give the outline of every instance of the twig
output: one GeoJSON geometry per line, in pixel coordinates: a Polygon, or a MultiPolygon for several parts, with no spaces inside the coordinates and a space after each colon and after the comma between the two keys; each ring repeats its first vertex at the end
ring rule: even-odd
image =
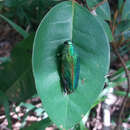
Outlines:
{"type": "MultiPolygon", "coordinates": [[[[120,55],[118,51],[115,43],[113,41],[112,44],[111,44],[116,56],[118,57],[125,71],[125,73],[127,80],[128,87],[127,90],[125,97],[124,96],[123,101],[121,105],[119,116],[117,122],[117,124],[115,130],[120,130],[122,119],[122,117],[124,110],[128,97],[128,96],[130,89],[130,81],[129,72],[126,66],[124,61],[120,55]]],[[[119,12],[117,10],[114,15],[114,19],[112,24],[111,22],[112,32],[113,36],[115,31],[115,30],[117,26],[116,24],[116,20],[118,16],[119,12]]],[[[119,43],[120,46],[122,44],[122,40],[120,40],[119,43]]]]}
{"type": "Polygon", "coordinates": [[[96,10],[96,8],[97,8],[106,2],[108,1],[106,0],[104,0],[100,2],[93,7],[91,11],[96,10]]]}
{"type": "Polygon", "coordinates": [[[114,35],[115,30],[117,26],[116,24],[117,16],[118,18],[118,13],[119,13],[117,9],[114,14],[114,17],[112,25],[112,35],[114,35]]]}
{"type": "Polygon", "coordinates": [[[130,40],[129,39],[124,41],[124,36],[122,36],[119,42],[119,44],[117,44],[116,48],[118,48],[123,45],[128,44],[126,43],[130,42],[130,40]]]}
{"type": "Polygon", "coordinates": [[[86,7],[90,12],[91,10],[89,7],[87,3],[87,0],[81,0],[82,3],[84,7],[86,7]]]}
{"type": "Polygon", "coordinates": [[[130,89],[130,81],[129,72],[126,66],[124,61],[120,55],[117,49],[114,45],[114,43],[112,43],[112,46],[116,55],[119,59],[125,71],[126,79],[127,77],[127,82],[128,86],[126,94],[121,105],[119,116],[117,121],[117,125],[115,129],[116,130],[120,130],[122,119],[122,115],[124,111],[125,106],[128,98],[128,96],[130,89]]]}
{"type": "Polygon", "coordinates": [[[81,0],[82,4],[91,12],[95,10],[97,9],[95,8],[97,8],[106,2],[108,1],[106,0],[104,0],[95,5],[92,9],[90,8],[89,7],[87,3],[87,0],[81,0]]]}

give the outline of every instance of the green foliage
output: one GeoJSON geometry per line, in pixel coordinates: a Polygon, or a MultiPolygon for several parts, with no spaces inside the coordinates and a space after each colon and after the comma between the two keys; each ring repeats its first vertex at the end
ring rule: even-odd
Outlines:
{"type": "Polygon", "coordinates": [[[115,32],[115,36],[117,40],[121,40],[120,39],[122,36],[123,40],[128,40],[130,37],[130,20],[125,20],[127,21],[121,21],[118,25],[115,32]]]}
{"type": "MultiPolygon", "coordinates": [[[[127,54],[130,49],[130,42],[120,47],[121,46],[117,44],[121,44],[130,38],[130,0],[122,1],[124,0],[118,0],[118,9],[119,13],[116,19],[111,18],[112,11],[110,12],[109,2],[106,2],[95,10],[97,15],[98,16],[93,16],[84,7],[74,2],[64,2],[52,8],[57,3],[61,2],[61,0],[5,0],[0,2],[0,12],[2,12],[1,18],[8,22],[11,26],[25,38],[25,40],[18,44],[16,46],[11,53],[11,57],[0,57],[0,69],[1,67],[0,74],[1,79],[0,84],[0,103],[4,105],[5,111],[9,124],[9,128],[11,128],[11,121],[9,113],[9,106],[8,99],[14,102],[14,101],[27,108],[27,112],[22,119],[22,129],[26,124],[26,118],[31,111],[35,111],[37,116],[41,115],[45,112],[43,108],[37,108],[33,105],[21,102],[30,97],[36,93],[32,72],[31,61],[31,54],[34,35],[29,36],[29,33],[25,32],[22,28],[31,29],[29,30],[34,31],[41,20],[42,20],[35,37],[34,45],[33,64],[33,69],[38,93],[49,116],[50,117],[34,124],[24,129],[30,130],[39,129],[37,130],[43,129],[52,124],[51,120],[60,128],[68,128],[72,127],[78,130],[84,130],[86,129],[80,118],[87,114],[87,119],[91,108],[92,108],[106,99],[106,95],[110,88],[116,87],[127,81],[126,77],[124,77],[124,70],[122,67],[111,76],[110,81],[107,81],[108,87],[101,92],[105,81],[104,77],[107,73],[109,65],[109,49],[108,42],[116,42],[117,46],[119,46],[119,51],[121,55],[127,54]],[[60,50],[65,40],[71,40],[80,56],[81,67],[79,83],[78,89],[69,95],[65,95],[61,90],[58,61],[60,54],[60,50]],[[115,30],[112,34],[109,24],[104,20],[107,20],[115,26],[115,30]],[[23,27],[16,25],[11,19],[16,20],[14,21],[23,27]],[[80,124],[75,125],[75,124],[80,122],[80,124]],[[48,12],[48,15],[44,15],[48,12]]],[[[86,0],[91,9],[102,0],[86,0]]],[[[115,90],[114,93],[118,96],[125,96],[126,92],[115,90]]],[[[130,63],[129,61],[125,64],[130,71],[130,63]]]]}
{"type": "Polygon", "coordinates": [[[86,128],[86,126],[82,123],[84,122],[80,122],[80,129],[78,130],[88,130],[88,128],[86,128]]]}
{"type": "Polygon", "coordinates": [[[122,7],[124,2],[122,1],[124,0],[118,0],[118,8],[120,11],[122,7]]]}
{"type": "MultiPolygon", "coordinates": [[[[125,73],[124,68],[122,67],[116,71],[111,77],[111,79],[116,79],[123,76],[125,73]]],[[[126,66],[128,69],[129,71],[130,69],[130,62],[129,60],[126,64],[126,66]]]]}
{"type": "Polygon", "coordinates": [[[116,22],[118,22],[117,27],[115,31],[115,40],[124,42],[125,40],[129,40],[130,38],[130,7],[129,9],[130,5],[130,1],[128,0],[125,1],[125,4],[123,1],[119,0],[119,2],[118,3],[121,9],[120,17],[121,17],[119,21],[116,22]]]}
{"type": "MultiPolygon", "coordinates": [[[[111,20],[110,9],[108,2],[105,2],[105,3],[98,7],[96,10],[97,15],[105,20],[111,20]]],[[[89,8],[92,8],[97,4],[103,0],[86,0],[87,4],[88,4],[89,8]]]]}
{"type": "Polygon", "coordinates": [[[32,30],[38,25],[42,18],[49,9],[50,8],[57,3],[57,1],[49,0],[4,0],[2,3],[3,8],[2,6],[3,15],[4,15],[9,18],[12,19],[16,19],[19,24],[20,25],[24,27],[25,28],[30,25],[32,30]]]}
{"type": "Polygon", "coordinates": [[[0,15],[0,17],[4,19],[6,21],[18,32],[25,38],[26,38],[30,35],[26,32],[19,26],[7,18],[2,15],[0,15]]]}
{"type": "Polygon", "coordinates": [[[126,1],[123,8],[122,16],[122,20],[130,20],[130,0],[126,0],[126,1]]]}
{"type": "Polygon", "coordinates": [[[4,92],[3,93],[0,89],[0,105],[3,105],[5,110],[5,114],[8,122],[8,126],[11,130],[12,126],[12,122],[10,116],[9,104],[8,99],[4,92]]]}
{"type": "Polygon", "coordinates": [[[24,130],[45,130],[46,127],[52,124],[51,120],[49,118],[42,120],[43,121],[33,123],[32,125],[23,129],[24,130]]]}
{"type": "Polygon", "coordinates": [[[83,116],[87,113],[98,96],[98,95],[103,87],[105,79],[104,77],[107,73],[109,65],[109,52],[108,39],[106,34],[104,30],[97,19],[93,16],[85,9],[78,4],[74,2],[63,2],[52,9],[45,17],[42,21],[35,36],[33,58],[33,69],[38,93],[44,105],[45,109],[49,115],[50,119],[55,122],[58,127],[70,128],[80,121],[83,116]],[[80,74],[79,85],[76,91],[69,95],[64,95],[61,90],[60,78],[59,75],[56,61],[57,57],[56,55],[59,53],[58,48],[60,48],[66,40],[72,40],[79,54],[80,60],[81,69],[80,74]]]}
{"type": "Polygon", "coordinates": [[[10,101],[11,100],[17,102],[24,100],[30,97],[34,94],[35,90],[34,80],[33,80],[31,64],[31,54],[33,39],[34,35],[32,35],[25,40],[18,44],[17,45],[13,50],[11,54],[11,60],[0,65],[1,69],[2,68],[4,69],[0,70],[0,75],[1,79],[0,84],[0,90],[2,90],[6,94],[10,101]]]}
{"type": "Polygon", "coordinates": [[[20,128],[24,128],[27,122],[26,121],[27,118],[30,112],[35,110],[36,108],[37,110],[36,106],[33,105],[28,103],[21,102],[19,106],[25,107],[26,108],[26,112],[24,116],[23,116],[21,120],[21,124],[20,128]]]}
{"type": "MultiPolygon", "coordinates": [[[[118,96],[125,96],[126,94],[126,92],[120,91],[115,91],[114,93],[118,96]]],[[[128,95],[128,98],[130,98],[130,92],[128,95]]]]}

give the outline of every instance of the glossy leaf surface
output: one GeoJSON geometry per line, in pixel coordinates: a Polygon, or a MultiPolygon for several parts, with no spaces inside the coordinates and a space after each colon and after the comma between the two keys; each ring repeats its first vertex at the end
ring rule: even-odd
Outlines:
{"type": "Polygon", "coordinates": [[[52,121],[59,127],[68,129],[72,127],[81,120],[81,119],[89,110],[101,91],[103,87],[105,79],[104,76],[107,74],[109,66],[109,50],[108,39],[104,30],[97,19],[93,16],[85,9],[75,2],[62,2],[50,10],[49,12],[42,21],[37,31],[34,42],[33,57],[33,69],[35,80],[36,85],[38,93],[42,101],[43,105],[49,116],[52,121]],[[65,40],[70,40],[73,42],[75,47],[78,52],[80,59],[80,72],[79,85],[75,92],[69,95],[65,95],[61,90],[60,78],[58,70],[57,57],[59,54],[59,49],[63,44],[65,40]]]}

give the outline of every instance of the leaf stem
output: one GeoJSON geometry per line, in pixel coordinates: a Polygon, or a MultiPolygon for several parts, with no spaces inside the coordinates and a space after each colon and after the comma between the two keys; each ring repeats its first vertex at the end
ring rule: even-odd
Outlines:
{"type": "Polygon", "coordinates": [[[93,7],[91,11],[96,10],[96,8],[97,8],[106,2],[108,1],[106,0],[104,0],[100,2],[93,7]]]}
{"type": "Polygon", "coordinates": [[[114,17],[112,27],[112,35],[114,35],[115,30],[117,26],[116,25],[116,21],[119,13],[117,9],[114,14],[114,17]]]}
{"type": "Polygon", "coordinates": [[[91,13],[91,9],[88,7],[87,0],[81,0],[82,3],[84,7],[86,7],[91,13]]]}
{"type": "Polygon", "coordinates": [[[95,5],[93,8],[89,8],[88,3],[87,5],[87,0],[81,0],[82,4],[91,12],[95,10],[97,9],[95,8],[97,8],[106,2],[108,1],[106,0],[104,0],[95,5]]]}

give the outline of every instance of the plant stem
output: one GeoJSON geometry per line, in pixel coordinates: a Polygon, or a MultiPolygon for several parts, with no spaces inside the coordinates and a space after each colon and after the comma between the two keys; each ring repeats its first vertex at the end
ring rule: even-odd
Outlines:
{"type": "Polygon", "coordinates": [[[84,7],[85,7],[90,11],[92,10],[88,7],[87,0],[81,0],[82,3],[84,7]]]}
{"type": "Polygon", "coordinates": [[[112,35],[114,35],[115,30],[117,26],[116,23],[116,22],[118,15],[118,10],[116,10],[114,14],[114,19],[112,25],[112,35]]]}
{"type": "Polygon", "coordinates": [[[87,0],[81,0],[81,1],[86,8],[91,12],[95,10],[97,9],[95,8],[97,8],[106,2],[108,1],[106,0],[104,0],[95,5],[92,9],[90,8],[89,7],[87,3],[87,0]]]}
{"type": "Polygon", "coordinates": [[[106,0],[104,0],[100,2],[93,7],[91,11],[96,10],[96,8],[97,8],[106,2],[108,1],[106,0]]]}
{"type": "Polygon", "coordinates": [[[122,117],[124,110],[128,97],[130,89],[130,80],[129,71],[126,66],[124,61],[120,55],[117,49],[114,44],[113,42],[112,45],[114,51],[116,55],[119,59],[125,71],[125,73],[127,80],[128,87],[127,90],[125,97],[124,96],[123,101],[121,105],[119,116],[117,122],[117,124],[115,130],[120,130],[122,119],[122,117]]]}

